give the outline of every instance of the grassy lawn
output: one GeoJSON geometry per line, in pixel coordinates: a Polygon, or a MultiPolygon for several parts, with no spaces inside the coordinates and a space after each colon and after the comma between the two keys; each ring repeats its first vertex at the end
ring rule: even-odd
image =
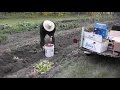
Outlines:
{"type": "Polygon", "coordinates": [[[17,23],[26,21],[29,22],[40,23],[45,20],[48,19],[54,21],[68,20],[74,19],[78,19],[79,17],[70,16],[58,17],[54,17],[50,16],[52,17],[43,17],[29,18],[14,18],[4,19],[0,19],[0,24],[4,24],[5,23],[11,25],[16,25],[17,23]]]}
{"type": "Polygon", "coordinates": [[[75,58],[71,59],[67,60],[67,59],[63,61],[63,63],[61,65],[62,68],[61,68],[60,72],[56,74],[53,78],[119,78],[119,69],[120,69],[119,65],[116,64],[118,63],[112,60],[108,60],[107,58],[96,59],[99,58],[94,56],[90,57],[82,56],[77,59],[73,59],[75,58]]]}

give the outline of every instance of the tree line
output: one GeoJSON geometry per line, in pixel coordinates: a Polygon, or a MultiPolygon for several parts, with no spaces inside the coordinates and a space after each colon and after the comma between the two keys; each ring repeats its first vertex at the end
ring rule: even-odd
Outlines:
{"type": "Polygon", "coordinates": [[[120,16],[120,12],[0,12],[0,16],[10,16],[18,14],[19,15],[24,16],[28,16],[26,15],[31,16],[37,16],[35,15],[39,16],[43,15],[44,16],[58,16],[71,15],[79,15],[77,16],[85,14],[83,15],[98,15],[96,14],[103,15],[107,15],[108,14],[120,16]]]}

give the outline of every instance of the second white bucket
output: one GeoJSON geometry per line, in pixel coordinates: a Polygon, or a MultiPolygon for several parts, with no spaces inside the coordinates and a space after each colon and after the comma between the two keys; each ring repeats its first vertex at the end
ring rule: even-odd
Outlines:
{"type": "Polygon", "coordinates": [[[45,50],[45,55],[46,57],[50,57],[54,56],[54,44],[46,44],[44,48],[45,50]]]}

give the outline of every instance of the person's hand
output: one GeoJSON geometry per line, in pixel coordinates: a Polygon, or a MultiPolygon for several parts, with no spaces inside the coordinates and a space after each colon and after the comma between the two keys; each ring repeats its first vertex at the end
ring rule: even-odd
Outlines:
{"type": "Polygon", "coordinates": [[[52,35],[50,38],[50,42],[52,42],[52,35]]]}
{"type": "Polygon", "coordinates": [[[45,46],[46,45],[42,46],[43,52],[45,50],[45,46]]]}

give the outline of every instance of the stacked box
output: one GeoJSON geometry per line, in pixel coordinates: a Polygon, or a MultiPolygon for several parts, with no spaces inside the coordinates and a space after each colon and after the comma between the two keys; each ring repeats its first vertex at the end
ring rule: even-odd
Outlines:
{"type": "Polygon", "coordinates": [[[87,49],[91,50],[95,52],[101,53],[105,51],[106,51],[108,46],[109,40],[103,40],[101,35],[94,34],[93,32],[88,32],[84,31],[84,36],[83,47],[87,49]]]}
{"type": "Polygon", "coordinates": [[[107,40],[103,42],[98,42],[96,41],[85,37],[84,40],[83,47],[87,49],[91,50],[95,52],[101,53],[107,50],[109,41],[107,40]]]}
{"type": "Polygon", "coordinates": [[[109,40],[114,41],[113,46],[114,44],[113,49],[113,53],[115,51],[120,52],[120,31],[116,31],[112,30],[110,31],[108,36],[109,40]]]}
{"type": "Polygon", "coordinates": [[[105,39],[107,35],[107,24],[104,24],[95,22],[94,29],[94,33],[102,36],[103,39],[105,39]]]}

